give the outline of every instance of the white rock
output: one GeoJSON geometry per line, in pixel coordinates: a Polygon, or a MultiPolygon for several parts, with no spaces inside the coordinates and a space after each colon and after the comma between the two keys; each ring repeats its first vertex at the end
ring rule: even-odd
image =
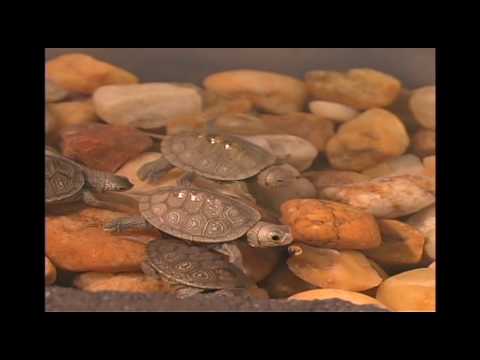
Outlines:
{"type": "Polygon", "coordinates": [[[300,171],[304,171],[310,167],[318,154],[317,149],[308,141],[299,137],[291,135],[259,135],[255,136],[245,136],[243,139],[259,146],[270,152],[280,160],[285,162],[291,165],[300,171]]]}
{"type": "Polygon", "coordinates": [[[314,101],[309,103],[309,107],[310,111],[314,114],[328,119],[337,122],[346,122],[353,119],[360,114],[357,110],[345,105],[337,103],[324,101],[314,101]]]}
{"type": "Polygon", "coordinates": [[[436,228],[436,209],[435,204],[413,215],[406,222],[424,234],[426,239],[424,247],[424,251],[428,258],[434,260],[436,259],[436,253],[435,248],[436,238],[435,240],[436,234],[435,230],[436,228]]]}
{"type": "Polygon", "coordinates": [[[407,154],[402,156],[391,159],[366,170],[362,171],[363,174],[373,178],[385,176],[391,176],[411,174],[412,175],[423,175],[425,171],[423,164],[419,157],[411,154],[407,154]]]}
{"type": "Polygon", "coordinates": [[[163,83],[149,83],[147,84],[121,85],[104,86],[100,88],[94,93],[93,98],[97,114],[106,122],[116,125],[126,125],[146,129],[159,128],[166,125],[169,121],[177,117],[200,114],[202,107],[202,97],[199,89],[191,85],[163,83]]]}
{"type": "Polygon", "coordinates": [[[410,100],[410,108],[419,124],[425,128],[434,130],[436,126],[436,86],[426,86],[418,89],[414,91],[410,100]]]}

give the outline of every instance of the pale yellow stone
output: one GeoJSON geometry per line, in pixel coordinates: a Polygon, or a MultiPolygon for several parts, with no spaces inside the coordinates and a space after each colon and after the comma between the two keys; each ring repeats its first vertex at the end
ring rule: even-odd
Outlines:
{"type": "Polygon", "coordinates": [[[86,272],[77,276],[74,281],[74,286],[82,290],[90,292],[102,292],[106,291],[136,293],[149,293],[162,292],[167,293],[172,291],[169,286],[165,281],[147,276],[142,273],[122,273],[118,274],[108,273],[86,272]]]}
{"type": "Polygon", "coordinates": [[[410,108],[419,124],[423,127],[429,129],[436,129],[436,86],[428,86],[417,89],[414,91],[410,100],[410,108]]]}
{"type": "Polygon", "coordinates": [[[323,101],[314,101],[309,103],[309,107],[310,111],[314,114],[328,119],[336,122],[341,123],[346,122],[354,118],[359,115],[358,111],[352,108],[338,103],[323,101]]]}

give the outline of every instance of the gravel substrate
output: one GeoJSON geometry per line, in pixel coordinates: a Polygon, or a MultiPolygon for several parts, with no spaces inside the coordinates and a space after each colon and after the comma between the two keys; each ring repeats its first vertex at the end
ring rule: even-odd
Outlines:
{"type": "Polygon", "coordinates": [[[62,312],[95,311],[100,312],[147,311],[151,312],[158,311],[180,312],[211,311],[218,311],[222,312],[235,311],[262,312],[333,312],[387,312],[377,307],[368,305],[355,305],[348,302],[335,299],[331,300],[311,301],[263,300],[255,300],[239,297],[228,298],[211,295],[198,295],[189,299],[179,300],[171,295],[159,294],[152,295],[108,292],[102,293],[89,293],[73,289],[52,286],[46,288],[46,312],[62,312]]]}

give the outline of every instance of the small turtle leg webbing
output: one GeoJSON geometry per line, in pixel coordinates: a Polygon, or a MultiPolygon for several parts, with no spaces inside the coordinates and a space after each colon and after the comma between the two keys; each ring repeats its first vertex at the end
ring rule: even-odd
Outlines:
{"type": "Polygon", "coordinates": [[[163,158],[144,164],[137,172],[137,176],[143,181],[151,182],[155,182],[159,180],[170,170],[174,168],[174,166],[168,162],[165,158],[161,157],[163,158]]]}

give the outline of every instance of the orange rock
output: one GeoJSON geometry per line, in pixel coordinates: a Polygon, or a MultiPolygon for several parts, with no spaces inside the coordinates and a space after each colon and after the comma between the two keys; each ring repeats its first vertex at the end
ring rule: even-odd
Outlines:
{"type": "Polygon", "coordinates": [[[238,246],[242,254],[247,275],[257,283],[264,279],[273,272],[273,271],[280,261],[282,257],[281,249],[275,248],[253,248],[243,241],[238,243],[238,246]]]}
{"type": "Polygon", "coordinates": [[[415,134],[412,140],[413,150],[415,153],[421,157],[429,156],[430,155],[434,155],[436,151],[436,134],[434,130],[419,129],[415,134]]]}
{"type": "Polygon", "coordinates": [[[55,118],[58,123],[59,129],[72,125],[82,125],[91,123],[99,120],[96,114],[95,109],[91,100],[83,100],[79,101],[75,101],[55,103],[49,104],[49,109],[51,113],[55,118]]]}
{"type": "Polygon", "coordinates": [[[151,138],[136,129],[124,126],[117,126],[98,124],[91,124],[87,126],[68,128],[61,132],[61,145],[63,155],[67,157],[80,162],[93,169],[110,172],[114,172],[127,162],[139,155],[152,146],[153,142],[151,138]]]}
{"type": "Polygon", "coordinates": [[[349,170],[360,171],[368,168],[394,157],[402,155],[407,149],[410,142],[408,134],[404,125],[394,114],[382,109],[370,109],[354,119],[342,125],[334,136],[327,142],[326,153],[327,157],[332,167],[339,170],[349,170]]]}
{"type": "Polygon", "coordinates": [[[89,272],[77,275],[74,281],[74,286],[82,290],[90,292],[97,292],[108,291],[119,292],[142,293],[147,293],[162,292],[167,293],[172,292],[168,284],[162,280],[153,278],[141,273],[124,273],[118,274],[108,273],[89,272]]]}
{"type": "Polygon", "coordinates": [[[425,175],[435,178],[436,174],[436,159],[435,155],[433,156],[429,156],[423,159],[423,163],[425,168],[425,175]]]}
{"type": "Polygon", "coordinates": [[[50,285],[54,283],[56,279],[57,275],[55,267],[47,257],[45,257],[45,283],[46,285],[50,285]]]}
{"type": "MultiPolygon", "coordinates": [[[[75,213],[62,216],[47,216],[46,229],[47,233],[46,250],[48,258],[59,268],[74,272],[84,272],[88,271],[99,272],[118,272],[139,271],[141,263],[145,260],[145,245],[138,242],[129,240],[125,237],[112,235],[103,230],[103,224],[116,218],[130,215],[94,208],[88,208],[75,213]]],[[[145,237],[155,238],[159,236],[144,234],[145,237]]]]}
{"type": "Polygon", "coordinates": [[[362,110],[378,107],[384,107],[393,103],[400,93],[402,86],[401,82],[397,79],[389,75],[370,69],[352,69],[345,73],[330,71],[311,71],[306,74],[306,84],[309,95],[314,99],[335,102],[362,110]]]}
{"type": "Polygon", "coordinates": [[[233,97],[237,96],[247,98],[253,102],[258,109],[276,114],[282,114],[299,111],[302,111],[306,101],[306,90],[303,81],[285,75],[269,72],[250,70],[235,70],[212,74],[204,80],[204,85],[207,90],[223,96],[229,96],[233,97]]]}
{"type": "Polygon", "coordinates": [[[401,273],[391,277],[384,281],[380,286],[377,292],[377,299],[391,309],[395,311],[414,312],[422,311],[425,312],[434,312],[436,308],[435,279],[435,269],[422,268],[401,273]]]}
{"type": "Polygon", "coordinates": [[[334,298],[343,300],[348,301],[355,304],[362,305],[374,305],[378,306],[382,308],[387,308],[386,306],[374,298],[357,292],[343,290],[337,289],[316,289],[299,293],[298,293],[293,296],[289,297],[289,300],[297,300],[308,301],[319,300],[334,299],[334,298]]]}
{"type": "Polygon", "coordinates": [[[67,91],[77,92],[85,94],[91,94],[98,88],[102,86],[116,84],[129,84],[138,83],[138,78],[134,75],[122,69],[107,63],[98,60],[90,56],[83,54],[66,54],[53,59],[46,63],[47,78],[67,91]]]}
{"type": "Polygon", "coordinates": [[[428,129],[436,129],[436,86],[427,86],[417,89],[413,92],[409,102],[410,108],[416,119],[421,126],[428,129]]]}
{"type": "Polygon", "coordinates": [[[323,288],[341,289],[355,291],[364,291],[377,286],[382,282],[382,278],[363,254],[357,251],[340,251],[329,249],[321,249],[298,243],[290,246],[289,249],[292,255],[287,261],[288,266],[293,273],[297,276],[313,285],[323,288]]]}
{"type": "Polygon", "coordinates": [[[318,151],[325,151],[328,140],[334,135],[334,128],[333,123],[329,120],[324,119],[312,114],[304,113],[292,113],[282,116],[266,115],[260,116],[262,123],[272,130],[272,133],[283,133],[300,137],[311,142],[316,147],[318,151]]]}
{"type": "Polygon", "coordinates": [[[291,227],[294,239],[314,246],[338,249],[366,249],[378,247],[381,243],[381,236],[376,222],[373,216],[355,208],[338,203],[313,199],[296,199],[285,202],[281,207],[282,215],[282,222],[291,227]]]}
{"type": "Polygon", "coordinates": [[[428,268],[433,269],[437,268],[436,267],[436,262],[435,261],[431,263],[428,268]]]}
{"type": "Polygon", "coordinates": [[[286,298],[294,294],[307,290],[314,288],[314,286],[296,276],[288,267],[286,263],[282,263],[272,274],[265,279],[262,285],[268,292],[272,298],[286,298]]]}
{"type": "Polygon", "coordinates": [[[370,178],[363,174],[351,171],[325,170],[320,171],[312,171],[301,174],[311,181],[316,188],[319,193],[326,187],[347,184],[355,183],[364,181],[368,181],[370,178]]]}
{"type": "Polygon", "coordinates": [[[394,220],[378,220],[378,224],[382,235],[382,244],[377,248],[366,250],[365,254],[381,264],[388,265],[393,265],[414,264],[419,262],[422,258],[425,239],[424,235],[413,227],[407,224],[394,220]]]}

